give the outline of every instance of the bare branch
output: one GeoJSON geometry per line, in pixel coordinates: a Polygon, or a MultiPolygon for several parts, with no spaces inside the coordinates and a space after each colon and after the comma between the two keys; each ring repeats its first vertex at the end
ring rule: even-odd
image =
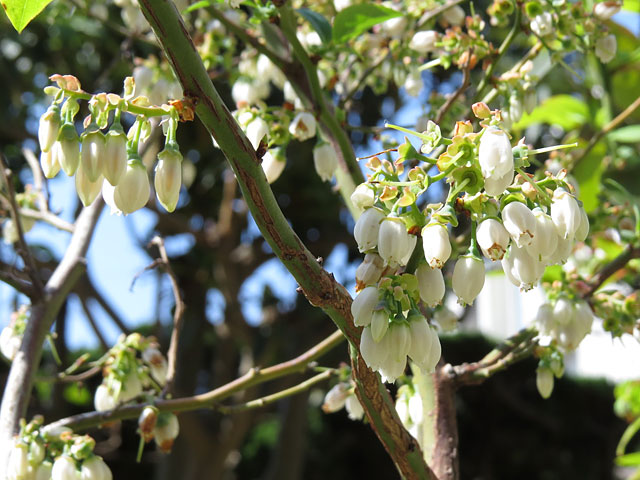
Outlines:
{"type": "Polygon", "coordinates": [[[104,350],[109,350],[109,346],[104,338],[103,334],[101,333],[99,329],[96,321],[86,302],[86,300],[82,298],[79,298],[82,308],[95,334],[104,350]]]}
{"type": "Polygon", "coordinates": [[[621,253],[610,262],[602,267],[597,273],[593,275],[587,283],[588,287],[581,295],[586,299],[592,296],[599,287],[610,277],[618,271],[624,268],[630,260],[640,258],[640,246],[627,245],[623,252],[621,253]]]}
{"type": "Polygon", "coordinates": [[[22,271],[0,260],[0,281],[1,281],[9,285],[18,291],[24,294],[30,298],[34,297],[36,294],[31,283],[22,271]]]}

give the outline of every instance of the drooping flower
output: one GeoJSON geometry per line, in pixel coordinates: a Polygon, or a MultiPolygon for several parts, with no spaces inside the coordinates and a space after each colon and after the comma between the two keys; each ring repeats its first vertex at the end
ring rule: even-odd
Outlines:
{"type": "Polygon", "coordinates": [[[80,480],[112,480],[113,476],[111,471],[102,458],[96,455],[95,454],[82,462],[80,474],[80,480]]]}
{"type": "Polygon", "coordinates": [[[157,445],[162,452],[166,453],[170,452],[175,439],[179,433],[179,423],[176,415],[168,412],[161,412],[158,417],[154,431],[154,438],[157,445]]]}
{"type": "Polygon", "coordinates": [[[478,155],[478,159],[481,169],[484,178],[500,178],[509,172],[513,173],[514,165],[512,149],[508,135],[503,130],[493,127],[485,131],[480,140],[478,155]]]}
{"type": "Polygon", "coordinates": [[[316,172],[323,181],[330,181],[334,174],[334,173],[338,166],[338,157],[335,150],[331,144],[324,142],[314,148],[313,153],[314,165],[316,172]]]}
{"type": "Polygon", "coordinates": [[[504,256],[508,247],[510,240],[509,234],[502,224],[497,220],[490,218],[482,221],[479,225],[476,232],[476,239],[484,255],[492,261],[501,260],[504,256]]]}
{"type": "Polygon", "coordinates": [[[534,208],[533,213],[536,219],[536,234],[532,242],[527,248],[532,257],[546,262],[556,251],[558,244],[558,234],[555,225],[550,216],[545,213],[539,208],[534,208]]]}
{"type": "Polygon", "coordinates": [[[436,48],[435,43],[438,39],[438,33],[433,30],[429,30],[425,31],[420,31],[415,33],[412,38],[409,44],[410,48],[420,53],[426,53],[432,51],[436,48]]]}
{"type": "Polygon", "coordinates": [[[96,181],[91,181],[86,174],[83,165],[80,165],[75,174],[75,185],[78,196],[85,207],[91,205],[101,191],[103,182],[103,178],[101,174],[96,181]]]}
{"type": "Polygon", "coordinates": [[[352,394],[347,397],[345,404],[345,408],[347,412],[350,419],[355,421],[363,419],[364,414],[364,410],[359,400],[356,395],[352,394]]]}
{"type": "Polygon", "coordinates": [[[460,256],[455,265],[452,280],[452,287],[458,298],[458,302],[462,305],[471,305],[482,289],[485,281],[485,270],[484,263],[481,259],[471,255],[460,256]]]}
{"type": "Polygon", "coordinates": [[[541,278],[544,271],[544,263],[538,259],[529,254],[528,250],[524,247],[519,247],[516,245],[511,245],[506,255],[502,260],[502,266],[506,276],[513,284],[524,290],[532,289],[534,285],[541,278]]]}
{"type": "Polygon", "coordinates": [[[551,206],[551,218],[556,227],[558,235],[564,239],[573,238],[582,221],[582,214],[579,206],[574,197],[561,187],[554,191],[553,200],[551,206]]]}
{"type": "Polygon", "coordinates": [[[549,12],[545,11],[539,15],[535,16],[530,23],[531,30],[537,35],[541,37],[547,36],[553,32],[553,15],[549,12]]]}
{"type": "Polygon", "coordinates": [[[76,131],[75,126],[70,122],[66,122],[61,128],[56,141],[52,149],[60,167],[69,176],[74,175],[80,163],[80,140],[76,131]]]}
{"type": "Polygon", "coordinates": [[[518,202],[511,202],[503,208],[502,213],[503,225],[509,233],[512,239],[518,247],[530,245],[535,235],[536,229],[536,219],[531,210],[525,204],[518,202]]]}
{"type": "Polygon", "coordinates": [[[174,212],[179,198],[180,190],[182,183],[182,156],[178,149],[167,146],[165,149],[158,154],[158,162],[155,169],[154,184],[155,189],[158,200],[165,209],[169,212],[174,212]]]}
{"type": "Polygon", "coordinates": [[[595,4],[593,8],[594,15],[599,19],[604,21],[610,19],[614,15],[620,11],[621,7],[620,2],[616,1],[603,1],[595,4]]]}
{"type": "Polygon", "coordinates": [[[548,399],[551,395],[554,385],[554,378],[553,374],[550,369],[546,368],[539,368],[536,372],[536,385],[539,393],[543,399],[548,399]]]}
{"type": "Polygon", "coordinates": [[[451,252],[451,246],[447,229],[444,225],[436,222],[431,222],[422,229],[423,248],[426,260],[432,268],[442,268],[450,256],[451,252]]]}
{"type": "Polygon", "coordinates": [[[377,246],[379,255],[385,262],[385,264],[392,265],[403,264],[410,257],[416,242],[415,238],[407,232],[406,226],[402,220],[394,216],[388,216],[381,221],[378,235],[377,246]]]}
{"type": "Polygon", "coordinates": [[[46,152],[50,150],[58,136],[61,122],[60,121],[60,111],[58,105],[51,105],[39,119],[38,138],[41,151],[46,152]]]}
{"type": "Polygon", "coordinates": [[[51,480],[79,480],[79,477],[75,461],[71,456],[67,455],[62,455],[56,459],[53,465],[51,473],[51,480]]]}
{"type": "Polygon", "coordinates": [[[356,290],[358,291],[369,285],[374,284],[378,282],[385,268],[384,261],[377,253],[367,253],[363,261],[356,270],[356,290]]]}
{"type": "Polygon", "coordinates": [[[417,268],[415,273],[418,280],[419,295],[423,302],[425,302],[428,306],[433,307],[441,303],[444,297],[445,291],[445,284],[442,272],[440,269],[433,269],[427,265],[422,265],[417,268]]]}
{"type": "Polygon", "coordinates": [[[261,140],[268,134],[269,128],[266,122],[260,117],[256,117],[248,123],[245,129],[246,131],[246,135],[253,147],[257,149],[260,144],[261,140]]]}
{"type": "Polygon", "coordinates": [[[351,310],[355,325],[360,326],[365,326],[371,323],[373,312],[379,301],[377,287],[365,287],[354,299],[351,306],[351,310]]]}
{"type": "Polygon", "coordinates": [[[283,155],[281,149],[277,148],[269,150],[263,155],[261,165],[269,184],[274,183],[279,177],[283,171],[286,165],[286,160],[283,155]]]}
{"type": "Polygon", "coordinates": [[[124,214],[129,214],[145,206],[149,199],[150,191],[150,184],[146,169],[138,157],[128,160],[127,169],[115,189],[114,194],[114,199],[117,206],[124,214]]]}
{"type": "Polygon", "coordinates": [[[105,143],[105,151],[102,170],[104,177],[111,185],[116,186],[126,171],[127,165],[127,137],[123,131],[118,129],[112,128],[106,136],[105,143]]]}
{"type": "Polygon", "coordinates": [[[361,215],[356,222],[354,229],[354,237],[358,245],[359,250],[361,253],[376,248],[378,241],[378,236],[380,229],[380,224],[385,218],[385,214],[380,210],[376,208],[368,208],[361,215]]]}
{"type": "Polygon", "coordinates": [[[332,413],[342,409],[345,405],[346,401],[350,394],[350,385],[344,382],[340,382],[331,388],[324,397],[324,401],[322,407],[323,412],[328,413],[332,413]]]}
{"type": "Polygon", "coordinates": [[[617,41],[615,35],[610,34],[600,38],[596,42],[595,49],[595,53],[598,58],[604,63],[608,63],[615,57],[617,49],[617,41]]]}
{"type": "Polygon", "coordinates": [[[104,161],[106,150],[106,143],[104,134],[99,130],[95,129],[84,133],[82,136],[81,167],[87,179],[91,182],[96,182],[102,174],[104,161]]]}
{"type": "Polygon", "coordinates": [[[317,124],[313,115],[308,112],[300,112],[293,119],[289,127],[289,132],[300,141],[304,141],[314,137],[316,134],[316,128],[317,124]]]}
{"type": "Polygon", "coordinates": [[[373,206],[375,199],[375,191],[373,187],[366,183],[364,183],[357,186],[351,196],[351,201],[355,207],[362,211],[366,208],[373,206]]]}

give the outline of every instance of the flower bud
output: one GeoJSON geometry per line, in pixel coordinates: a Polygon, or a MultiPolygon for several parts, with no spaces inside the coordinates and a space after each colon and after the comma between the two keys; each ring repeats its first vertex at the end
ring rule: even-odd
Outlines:
{"type": "Polygon", "coordinates": [[[593,8],[593,12],[595,16],[599,19],[603,21],[609,20],[612,16],[619,12],[621,7],[620,3],[616,1],[603,1],[595,4],[593,8]]]}
{"type": "Polygon", "coordinates": [[[442,272],[440,269],[433,269],[426,265],[422,265],[417,268],[415,273],[418,281],[419,294],[422,301],[429,306],[433,307],[441,303],[445,293],[445,284],[442,272]]]}
{"type": "Polygon", "coordinates": [[[170,452],[175,439],[179,433],[179,423],[177,418],[173,413],[163,412],[158,415],[157,423],[154,432],[154,438],[156,443],[162,452],[166,453],[170,452]]]}
{"type": "Polygon", "coordinates": [[[304,141],[314,137],[316,134],[316,121],[313,115],[307,112],[300,112],[293,119],[289,127],[289,132],[300,141],[304,141]]]}
{"type": "Polygon", "coordinates": [[[50,150],[57,138],[61,123],[60,120],[60,111],[58,105],[51,105],[47,110],[39,119],[38,138],[41,151],[46,152],[50,150]]]}
{"type": "Polygon", "coordinates": [[[269,184],[271,184],[277,180],[283,171],[286,165],[286,160],[280,149],[272,149],[263,154],[261,165],[269,184]]]}
{"type": "Polygon", "coordinates": [[[91,205],[101,191],[103,180],[101,174],[95,182],[92,182],[86,175],[83,167],[81,164],[75,173],[75,185],[78,196],[85,207],[91,205]]]}
{"type": "Polygon", "coordinates": [[[371,323],[374,308],[377,306],[379,300],[377,287],[366,287],[356,296],[351,305],[351,310],[355,326],[365,326],[371,323]]]}
{"type": "Polygon", "coordinates": [[[476,239],[484,255],[492,261],[501,260],[505,254],[510,241],[510,235],[499,220],[489,218],[481,222],[478,227],[476,233],[476,239]]]}
{"type": "Polygon", "coordinates": [[[426,53],[431,51],[435,49],[435,43],[438,39],[438,32],[431,30],[426,31],[420,31],[415,33],[412,38],[409,44],[410,48],[420,53],[426,53]]]}
{"type": "Polygon", "coordinates": [[[80,480],[112,480],[113,476],[109,468],[100,456],[93,455],[82,462],[80,476],[80,480]]]}
{"type": "Polygon", "coordinates": [[[41,463],[45,458],[46,450],[43,440],[37,439],[32,440],[29,446],[28,460],[31,465],[37,465],[41,463]]]}
{"type": "Polygon", "coordinates": [[[6,469],[7,479],[23,480],[28,473],[29,462],[28,461],[28,445],[20,442],[15,442],[9,453],[8,462],[6,469]]]}
{"type": "Polygon", "coordinates": [[[485,281],[485,268],[482,259],[469,255],[459,257],[455,265],[452,280],[452,287],[458,298],[458,302],[462,305],[471,305],[482,289],[485,281]]]}
{"type": "Polygon", "coordinates": [[[80,163],[80,141],[74,125],[68,121],[61,128],[57,140],[54,145],[57,162],[64,172],[69,176],[74,175],[77,170],[80,163]]]}
{"type": "Polygon", "coordinates": [[[117,207],[125,214],[129,214],[145,206],[149,199],[150,191],[150,185],[146,169],[138,157],[129,160],[125,171],[114,191],[114,199],[117,207]]]}
{"type": "Polygon", "coordinates": [[[157,408],[152,407],[148,406],[143,409],[138,419],[139,433],[145,442],[150,442],[153,438],[154,430],[157,422],[158,414],[157,408]]]}
{"type": "Polygon", "coordinates": [[[553,373],[547,368],[539,368],[536,372],[536,385],[539,393],[543,399],[548,399],[551,395],[554,385],[554,380],[553,373]]]}
{"type": "Polygon", "coordinates": [[[502,177],[509,172],[513,172],[514,166],[512,149],[510,141],[507,134],[503,131],[497,128],[490,128],[485,131],[480,140],[478,154],[478,158],[483,177],[488,178],[493,177],[497,178],[502,177]]]}
{"type": "Polygon", "coordinates": [[[354,232],[354,237],[358,245],[359,250],[361,253],[376,248],[378,241],[378,237],[381,223],[385,218],[384,212],[376,208],[367,208],[362,214],[355,223],[354,232]]]}
{"type": "Polygon", "coordinates": [[[456,26],[462,25],[465,19],[466,15],[463,9],[459,5],[455,5],[452,7],[447,9],[442,12],[442,17],[445,21],[451,25],[456,26]]]}
{"type": "Polygon", "coordinates": [[[425,259],[432,268],[442,268],[450,256],[451,252],[451,246],[447,229],[444,225],[435,222],[431,222],[422,229],[422,236],[425,259]]]}
{"type": "Polygon", "coordinates": [[[116,186],[126,171],[127,163],[127,136],[121,131],[111,129],[106,136],[105,145],[105,153],[103,163],[103,174],[106,179],[111,185],[116,186]]]}
{"type": "Polygon", "coordinates": [[[531,30],[538,36],[543,37],[552,33],[553,31],[553,17],[551,13],[546,11],[541,14],[536,16],[531,20],[530,25],[531,30]]]}
{"type": "Polygon", "coordinates": [[[404,16],[400,16],[384,21],[380,26],[381,31],[387,35],[393,37],[401,37],[406,31],[407,20],[404,16]]]}
{"type": "Polygon", "coordinates": [[[554,193],[551,208],[551,217],[556,227],[558,235],[564,239],[573,238],[582,221],[582,214],[575,198],[563,189],[559,188],[554,193]]]}
{"type": "Polygon", "coordinates": [[[334,173],[338,166],[338,158],[335,149],[328,143],[324,142],[316,146],[313,151],[314,166],[317,174],[324,181],[330,181],[334,174],[334,173]]]}
{"type": "Polygon", "coordinates": [[[516,245],[511,245],[508,252],[502,260],[502,267],[509,280],[517,286],[526,291],[531,289],[541,278],[544,271],[544,265],[539,259],[532,257],[524,247],[521,248],[516,245]]]}
{"type": "Polygon", "coordinates": [[[483,102],[479,102],[472,105],[472,110],[475,116],[480,119],[485,119],[490,117],[491,115],[491,111],[487,104],[483,102]]]}
{"type": "Polygon", "coordinates": [[[86,132],[82,135],[81,166],[87,179],[91,182],[96,182],[101,175],[105,156],[106,145],[105,138],[102,132],[98,130],[86,132]]]}
{"type": "Polygon", "coordinates": [[[55,144],[50,150],[46,152],[42,151],[40,155],[40,161],[41,167],[46,178],[50,179],[56,176],[60,170],[60,165],[58,161],[59,157],[56,152],[57,144],[55,144]]]}
{"type": "Polygon", "coordinates": [[[359,291],[369,285],[376,284],[379,280],[385,268],[383,259],[377,253],[369,253],[365,255],[364,260],[356,270],[356,290],[359,291]]]}
{"type": "Polygon", "coordinates": [[[589,220],[586,212],[584,208],[580,207],[581,219],[580,223],[575,233],[575,240],[580,242],[584,242],[589,232],[589,220]]]}
{"type": "Polygon", "coordinates": [[[610,34],[600,38],[596,41],[595,48],[595,52],[596,56],[600,59],[602,63],[608,63],[615,57],[617,49],[617,41],[615,35],[610,34]]]}
{"type": "Polygon", "coordinates": [[[380,224],[377,245],[379,255],[385,262],[385,264],[392,265],[402,264],[411,254],[417,240],[407,232],[406,226],[402,220],[394,216],[387,216],[380,224]]]}
{"type": "Polygon", "coordinates": [[[257,149],[260,144],[261,140],[268,134],[269,129],[267,123],[260,117],[256,117],[248,123],[245,129],[246,131],[246,135],[253,147],[257,149]]]}
{"type": "Polygon", "coordinates": [[[364,410],[359,400],[356,395],[349,395],[346,400],[345,405],[348,415],[351,420],[357,421],[362,419],[364,415],[364,410]]]}
{"type": "Polygon", "coordinates": [[[373,187],[366,183],[364,183],[357,186],[351,196],[351,200],[354,206],[361,211],[369,207],[373,206],[375,199],[375,191],[373,187]]]}
{"type": "Polygon", "coordinates": [[[95,410],[99,412],[104,411],[111,410],[115,408],[117,404],[116,400],[113,394],[107,386],[103,383],[97,387],[94,398],[94,404],[95,410]]]}
{"type": "Polygon", "coordinates": [[[511,237],[518,247],[530,245],[535,235],[536,229],[536,219],[531,210],[525,204],[518,202],[511,202],[503,208],[502,213],[503,225],[509,233],[511,237]]]}
{"type": "Polygon", "coordinates": [[[155,171],[154,184],[158,200],[165,209],[169,212],[174,212],[179,198],[180,190],[182,183],[182,156],[177,148],[166,148],[158,154],[158,161],[155,171]]]}
{"type": "Polygon", "coordinates": [[[62,455],[56,459],[53,465],[51,473],[51,480],[79,480],[79,476],[77,471],[76,466],[75,460],[71,457],[67,455],[62,455]]]}
{"type": "Polygon", "coordinates": [[[373,313],[371,323],[370,325],[372,338],[377,344],[384,337],[388,330],[389,326],[389,316],[385,310],[378,310],[373,313]]]}
{"type": "Polygon", "coordinates": [[[325,396],[322,408],[323,412],[328,413],[333,413],[343,408],[348,397],[350,388],[349,384],[342,382],[337,384],[329,390],[325,396]]]}

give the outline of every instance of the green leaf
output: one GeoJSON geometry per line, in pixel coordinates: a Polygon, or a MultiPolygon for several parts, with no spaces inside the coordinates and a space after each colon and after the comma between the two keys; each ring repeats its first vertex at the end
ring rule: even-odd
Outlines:
{"type": "Polygon", "coordinates": [[[91,402],[92,396],[88,389],[84,386],[80,386],[76,383],[73,383],[65,388],[63,392],[64,399],[68,402],[74,405],[83,406],[87,405],[91,402]]]}
{"type": "Polygon", "coordinates": [[[640,452],[636,452],[627,454],[620,456],[615,459],[617,465],[622,466],[640,466],[640,452]]]}
{"type": "Polygon", "coordinates": [[[530,114],[525,114],[520,121],[514,125],[514,129],[521,130],[533,124],[545,123],[554,125],[558,125],[565,130],[571,130],[580,126],[589,120],[589,110],[587,105],[582,101],[570,95],[564,94],[553,96],[547,99],[533,110],[530,114]]]}
{"type": "Polygon", "coordinates": [[[183,14],[189,13],[196,10],[207,7],[212,3],[208,0],[202,0],[197,2],[190,5],[181,12],[183,14]]]}
{"type": "Polygon", "coordinates": [[[28,23],[36,17],[52,0],[0,0],[0,3],[4,9],[10,21],[16,30],[21,33],[28,23]]]}
{"type": "Polygon", "coordinates": [[[631,12],[640,13],[640,0],[624,0],[622,7],[623,10],[626,10],[631,12]]]}
{"type": "Polygon", "coordinates": [[[402,13],[384,6],[370,3],[357,4],[341,10],[335,17],[333,28],[333,40],[335,44],[343,43],[356,37],[373,26],[395,17],[402,16],[402,13]]]}
{"type": "Polygon", "coordinates": [[[586,212],[588,213],[594,210],[599,204],[598,197],[602,187],[602,175],[605,169],[602,160],[606,153],[606,147],[603,142],[598,142],[585,158],[582,159],[577,166],[573,169],[572,173],[578,182],[579,188],[579,198],[582,202],[586,212]]]}
{"type": "Polygon", "coordinates": [[[324,44],[330,43],[332,35],[332,27],[328,20],[322,15],[314,11],[307,8],[300,8],[296,10],[301,16],[307,20],[318,34],[324,44]]]}
{"type": "Polygon", "coordinates": [[[630,125],[619,128],[613,131],[608,134],[608,138],[614,141],[622,143],[636,143],[640,142],[640,125],[630,125]]]}

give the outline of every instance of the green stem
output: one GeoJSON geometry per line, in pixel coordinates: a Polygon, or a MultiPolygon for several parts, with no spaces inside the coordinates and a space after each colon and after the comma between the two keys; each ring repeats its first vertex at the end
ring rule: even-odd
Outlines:
{"type": "MultiPolygon", "coordinates": [[[[169,113],[168,109],[173,107],[144,107],[132,104],[132,103],[124,99],[122,107],[122,111],[124,111],[136,115],[143,115],[147,117],[151,117],[168,115],[169,113]]],[[[94,95],[84,92],[73,91],[65,89],[62,90],[65,96],[77,99],[86,100],[91,100],[94,95]]]]}
{"type": "Polygon", "coordinates": [[[640,429],[640,417],[638,417],[628,426],[621,437],[619,442],[616,448],[616,456],[624,455],[627,445],[630,441],[640,429]]]}
{"type": "Polygon", "coordinates": [[[520,168],[516,168],[515,171],[521,175],[529,184],[533,186],[536,191],[545,201],[549,205],[551,204],[552,200],[550,196],[525,172],[520,168]]]}
{"type": "Polygon", "coordinates": [[[449,203],[456,198],[456,197],[466,186],[470,181],[470,179],[468,178],[464,178],[461,182],[456,185],[455,188],[450,189],[450,191],[448,195],[446,203],[449,203]]]}
{"type": "Polygon", "coordinates": [[[578,146],[577,142],[570,144],[565,144],[547,147],[542,148],[538,149],[530,150],[528,152],[529,155],[535,155],[563,149],[574,148],[578,146]]]}
{"type": "Polygon", "coordinates": [[[453,165],[449,167],[449,168],[442,172],[438,174],[431,177],[430,176],[429,184],[436,182],[446,177],[455,169],[455,165],[453,165]]]}
{"type": "Polygon", "coordinates": [[[421,72],[432,68],[437,66],[441,64],[442,61],[441,58],[437,58],[426,63],[419,67],[417,70],[421,72]]]}

